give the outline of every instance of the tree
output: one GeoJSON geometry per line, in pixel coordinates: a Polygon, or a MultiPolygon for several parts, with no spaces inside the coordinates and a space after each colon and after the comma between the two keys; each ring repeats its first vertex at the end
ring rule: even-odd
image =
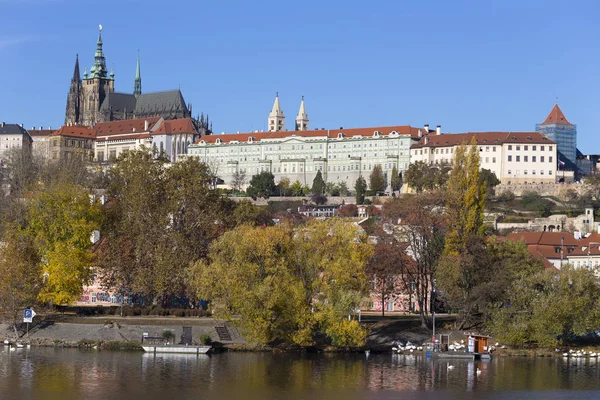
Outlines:
{"type": "Polygon", "coordinates": [[[325,189],[325,193],[330,196],[338,196],[340,195],[340,191],[339,187],[336,183],[332,182],[328,182],[326,185],[325,189]]]}
{"type": "Polygon", "coordinates": [[[367,187],[365,179],[361,176],[359,176],[355,184],[355,191],[356,203],[359,204],[363,204],[364,200],[364,197],[366,190],[367,187]]]}
{"type": "Polygon", "coordinates": [[[406,253],[401,245],[391,238],[378,238],[378,242],[375,246],[373,255],[369,261],[366,270],[367,276],[372,285],[371,294],[376,296],[381,301],[381,315],[385,316],[385,306],[388,301],[393,300],[401,293],[410,290],[410,286],[406,287],[402,284],[402,275],[414,263],[406,253]]]}
{"type": "Polygon", "coordinates": [[[88,190],[76,185],[64,183],[55,185],[35,194],[27,208],[27,234],[31,236],[41,257],[42,269],[47,278],[46,283],[40,294],[40,299],[45,302],[51,301],[57,304],[69,303],[79,297],[85,284],[89,283],[92,275],[93,256],[91,252],[92,243],[90,239],[94,231],[100,228],[102,216],[98,201],[90,201],[90,194],[88,190]]]}
{"type": "Polygon", "coordinates": [[[376,164],[373,169],[370,175],[369,186],[370,184],[370,190],[376,193],[379,192],[384,191],[386,183],[381,164],[376,164]]]}
{"type": "Polygon", "coordinates": [[[242,192],[243,188],[246,183],[246,176],[245,172],[237,170],[232,174],[232,180],[231,185],[234,192],[237,193],[242,192]]]}
{"type": "Polygon", "coordinates": [[[324,194],[320,193],[312,193],[311,196],[311,200],[314,204],[318,205],[322,205],[327,203],[328,199],[327,198],[324,194]]]}
{"type": "Polygon", "coordinates": [[[490,327],[494,335],[507,343],[518,346],[533,345],[552,347],[569,344],[595,331],[600,323],[600,301],[597,295],[600,288],[594,271],[584,268],[574,269],[571,265],[562,266],[558,273],[546,270],[531,274],[525,274],[514,280],[508,293],[504,307],[498,308],[492,316],[490,327]]]}
{"type": "Polygon", "coordinates": [[[303,187],[302,183],[298,180],[297,180],[291,185],[290,189],[293,197],[294,196],[302,196],[304,191],[303,192],[303,187]]]}
{"type": "Polygon", "coordinates": [[[486,188],[485,183],[481,183],[479,177],[480,158],[478,147],[474,138],[469,147],[463,144],[456,147],[453,165],[447,185],[446,198],[446,211],[449,222],[449,228],[445,250],[445,254],[459,254],[464,248],[468,239],[471,235],[478,235],[483,233],[483,215],[486,197],[486,188]]]}
{"type": "Polygon", "coordinates": [[[10,222],[4,230],[5,234],[0,249],[0,295],[0,315],[7,320],[12,321],[14,332],[17,337],[17,326],[22,315],[23,309],[30,307],[35,303],[43,284],[41,259],[31,236],[27,235],[20,227],[10,222]]]}
{"type": "Polygon", "coordinates": [[[322,177],[322,174],[320,170],[318,170],[316,175],[313,181],[312,188],[313,189],[311,189],[313,193],[321,193],[321,194],[325,193],[326,184],[325,183],[322,177]]]}
{"type": "Polygon", "coordinates": [[[358,207],[354,204],[348,204],[340,207],[339,212],[338,210],[338,215],[343,218],[353,217],[357,217],[358,215],[358,207]]]}
{"type": "Polygon", "coordinates": [[[415,297],[422,326],[426,327],[431,323],[429,316],[431,309],[431,294],[434,287],[434,283],[439,261],[444,249],[445,237],[447,230],[447,221],[443,211],[443,195],[439,193],[409,195],[384,203],[383,216],[395,222],[400,221],[398,236],[399,240],[407,245],[406,252],[415,260],[414,268],[406,268],[401,276],[405,287],[414,287],[413,293],[415,297]]]}
{"type": "Polygon", "coordinates": [[[494,188],[501,183],[495,174],[495,173],[488,169],[481,169],[479,177],[480,184],[485,184],[487,191],[487,197],[489,198],[494,195],[494,188]]]}
{"type": "Polygon", "coordinates": [[[398,171],[397,167],[395,166],[394,166],[391,173],[391,187],[392,191],[398,191],[401,189],[402,183],[402,176],[398,171]]]}
{"type": "Polygon", "coordinates": [[[268,226],[273,225],[272,217],[266,208],[257,206],[248,200],[242,200],[236,204],[232,217],[236,226],[247,224],[255,226],[268,226]]]}
{"type": "Polygon", "coordinates": [[[295,231],[285,227],[253,228],[249,226],[242,226],[226,233],[212,245],[209,262],[199,262],[190,268],[190,277],[199,297],[207,298],[212,301],[214,314],[220,318],[230,318],[234,315],[239,315],[235,322],[239,324],[248,340],[261,343],[269,343],[276,340],[307,346],[313,345],[320,335],[328,336],[334,346],[361,346],[366,338],[366,333],[356,321],[348,321],[347,316],[359,303],[366,286],[365,266],[373,250],[354,225],[334,220],[312,222],[295,231]]]}
{"type": "Polygon", "coordinates": [[[418,193],[425,191],[432,191],[445,187],[449,177],[450,166],[446,163],[436,164],[430,164],[422,161],[418,161],[410,164],[404,175],[407,185],[414,189],[418,193]]]}
{"type": "Polygon", "coordinates": [[[342,196],[347,196],[350,194],[346,181],[341,181],[338,186],[339,190],[339,195],[342,196]]]}
{"type": "Polygon", "coordinates": [[[261,197],[267,199],[273,192],[275,187],[274,178],[273,174],[268,171],[264,171],[260,173],[253,176],[252,177],[247,190],[248,195],[254,199],[261,197]]]}
{"type": "Polygon", "coordinates": [[[288,196],[290,192],[290,179],[287,177],[282,177],[279,182],[280,194],[282,196],[288,196]]]}

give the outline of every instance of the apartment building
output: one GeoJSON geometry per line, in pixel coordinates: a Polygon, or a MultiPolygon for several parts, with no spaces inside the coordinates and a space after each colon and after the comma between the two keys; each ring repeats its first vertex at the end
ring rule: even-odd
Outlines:
{"type": "Polygon", "coordinates": [[[8,124],[3,121],[0,125],[0,166],[5,163],[9,154],[12,149],[30,149],[32,141],[31,137],[28,132],[24,129],[22,125],[14,124],[8,124]]]}
{"type": "Polygon", "coordinates": [[[491,170],[503,184],[519,183],[524,184],[532,184],[555,183],[558,160],[556,143],[539,132],[471,132],[456,134],[431,134],[424,136],[415,144],[411,145],[411,163],[421,161],[432,164],[447,162],[452,162],[456,147],[462,144],[470,144],[474,138],[478,147],[481,161],[481,168],[491,170]]]}
{"type": "Polygon", "coordinates": [[[413,137],[417,138],[423,133],[422,129],[409,126],[389,126],[365,128],[261,132],[213,135],[202,137],[188,148],[188,156],[193,156],[208,164],[212,171],[223,181],[226,186],[230,186],[235,173],[244,173],[248,182],[253,175],[266,170],[274,174],[276,183],[285,176],[293,182],[297,180],[306,185],[311,185],[318,171],[321,171],[324,181],[338,183],[345,182],[351,189],[360,175],[367,179],[376,165],[380,163],[389,186],[392,170],[395,166],[400,173],[408,168],[410,147],[413,137]]]}

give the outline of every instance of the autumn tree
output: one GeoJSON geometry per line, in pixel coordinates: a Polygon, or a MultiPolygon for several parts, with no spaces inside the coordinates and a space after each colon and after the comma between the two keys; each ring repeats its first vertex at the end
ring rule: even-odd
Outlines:
{"type": "Polygon", "coordinates": [[[336,220],[314,221],[295,230],[284,227],[253,228],[249,226],[242,226],[226,233],[212,245],[209,260],[196,263],[189,272],[198,296],[212,300],[214,314],[221,318],[229,318],[239,314],[238,322],[249,341],[264,343],[280,340],[305,346],[313,345],[319,335],[326,335],[335,346],[361,346],[366,338],[366,333],[355,320],[348,322],[347,315],[358,306],[366,287],[365,266],[371,254],[371,247],[355,226],[336,220]]]}
{"type": "Polygon", "coordinates": [[[402,181],[402,176],[398,171],[397,167],[395,165],[392,169],[391,176],[391,187],[392,191],[399,191],[401,188],[403,182],[402,181]]]}
{"type": "Polygon", "coordinates": [[[27,224],[26,231],[32,238],[41,257],[42,268],[47,280],[40,294],[41,301],[59,304],[69,303],[79,297],[85,284],[89,283],[92,275],[93,258],[91,237],[93,232],[100,228],[102,217],[99,202],[91,199],[90,192],[86,189],[76,185],[65,183],[50,187],[36,193],[27,207],[27,224]]]}
{"type": "Polygon", "coordinates": [[[254,205],[250,200],[242,200],[236,204],[232,215],[233,223],[237,226],[247,224],[258,226],[266,226],[273,225],[272,217],[267,208],[263,206],[254,205]]]}
{"type": "Polygon", "coordinates": [[[247,194],[254,199],[261,197],[267,199],[271,196],[275,188],[274,175],[268,171],[264,171],[252,176],[249,185],[247,189],[247,194]]]}
{"type": "Polygon", "coordinates": [[[364,200],[364,196],[366,192],[367,186],[365,179],[361,176],[359,176],[355,183],[355,193],[356,203],[359,204],[363,204],[364,200]]]}
{"type": "Polygon", "coordinates": [[[381,164],[376,164],[373,169],[371,173],[369,178],[369,182],[370,190],[376,193],[379,192],[384,191],[386,183],[384,174],[382,169],[381,164]]]}
{"type": "Polygon", "coordinates": [[[443,196],[439,193],[409,195],[384,203],[383,216],[394,222],[399,222],[398,235],[398,240],[406,245],[406,251],[414,260],[414,267],[405,269],[402,278],[405,287],[414,287],[413,293],[415,297],[422,326],[427,327],[431,322],[429,317],[431,310],[431,295],[439,261],[444,249],[445,237],[447,229],[447,223],[443,210],[443,196]]]}
{"type": "Polygon", "coordinates": [[[480,182],[479,175],[480,161],[479,150],[474,137],[469,147],[463,144],[455,147],[455,154],[446,192],[446,211],[449,223],[449,229],[446,241],[445,254],[459,254],[465,246],[467,241],[471,235],[479,235],[483,233],[483,215],[486,198],[486,188],[485,183],[480,182]]]}
{"type": "Polygon", "coordinates": [[[321,193],[321,194],[325,193],[326,184],[325,183],[323,179],[322,174],[320,170],[318,170],[313,182],[311,190],[314,193],[321,193]]]}
{"type": "Polygon", "coordinates": [[[35,304],[43,284],[43,280],[41,259],[32,237],[24,232],[21,227],[13,223],[6,223],[5,233],[0,246],[0,298],[0,316],[11,322],[16,336],[17,336],[17,326],[22,316],[23,309],[27,308],[35,304]]]}
{"type": "Polygon", "coordinates": [[[341,206],[337,214],[341,217],[357,217],[358,215],[358,207],[354,204],[348,204],[341,206]]]}
{"type": "Polygon", "coordinates": [[[385,316],[385,309],[387,301],[394,301],[400,294],[404,294],[410,290],[410,286],[404,286],[402,276],[408,269],[413,267],[413,262],[405,252],[405,246],[399,243],[392,237],[379,237],[377,243],[374,247],[374,252],[367,266],[366,270],[367,276],[371,284],[371,294],[376,296],[381,301],[381,315],[385,316]]]}

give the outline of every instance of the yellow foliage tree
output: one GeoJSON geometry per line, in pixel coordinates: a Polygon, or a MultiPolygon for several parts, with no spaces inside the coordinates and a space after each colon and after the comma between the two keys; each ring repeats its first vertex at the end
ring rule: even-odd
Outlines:
{"type": "Polygon", "coordinates": [[[226,233],[210,247],[209,262],[199,261],[190,270],[190,277],[198,296],[212,300],[214,314],[222,318],[229,318],[239,314],[239,322],[247,338],[252,342],[267,343],[278,340],[305,346],[313,345],[317,334],[326,334],[336,346],[361,346],[367,334],[356,322],[347,320],[348,314],[357,307],[366,289],[365,266],[372,252],[372,247],[353,225],[335,219],[310,223],[294,230],[286,227],[257,228],[249,226],[242,226],[226,233]]]}

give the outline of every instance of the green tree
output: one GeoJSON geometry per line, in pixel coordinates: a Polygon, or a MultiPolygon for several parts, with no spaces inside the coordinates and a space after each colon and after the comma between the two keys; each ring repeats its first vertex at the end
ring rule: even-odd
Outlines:
{"type": "Polygon", "coordinates": [[[381,164],[376,164],[371,172],[369,181],[370,189],[376,193],[379,192],[384,191],[386,183],[381,164]]]}
{"type": "Polygon", "coordinates": [[[354,186],[355,191],[356,203],[359,204],[363,204],[364,200],[364,196],[367,188],[367,185],[365,180],[363,176],[359,176],[355,183],[355,188],[354,186]]]}
{"type": "Polygon", "coordinates": [[[313,181],[312,188],[313,189],[311,189],[313,193],[321,193],[321,194],[325,193],[326,185],[322,177],[321,171],[319,170],[316,175],[313,181]]]}
{"type": "Polygon", "coordinates": [[[254,199],[261,197],[267,199],[271,196],[275,188],[274,175],[268,171],[264,171],[260,173],[253,176],[252,177],[247,190],[248,195],[254,199]]]}
{"type": "Polygon", "coordinates": [[[506,343],[519,346],[534,345],[552,347],[569,344],[597,329],[600,319],[600,300],[597,294],[600,289],[597,279],[593,271],[585,268],[575,269],[571,266],[562,266],[558,273],[546,270],[534,274],[524,275],[514,281],[508,293],[505,307],[499,308],[494,313],[490,324],[491,332],[506,343]]]}
{"type": "Polygon", "coordinates": [[[347,196],[350,194],[346,181],[341,181],[338,186],[339,190],[339,195],[342,196],[347,196]]]}
{"type": "Polygon", "coordinates": [[[237,170],[232,174],[232,177],[231,186],[235,194],[236,193],[240,193],[246,183],[246,176],[245,172],[244,172],[237,170]]]}
{"type": "Polygon", "coordinates": [[[302,196],[304,191],[303,190],[304,188],[302,184],[299,180],[297,180],[291,185],[290,189],[293,197],[294,196],[302,196]]]}
{"type": "Polygon", "coordinates": [[[481,183],[479,179],[480,158],[478,147],[474,138],[470,146],[462,145],[456,147],[453,165],[447,185],[446,198],[446,209],[450,225],[446,243],[445,254],[459,254],[464,247],[470,235],[483,234],[483,215],[486,197],[486,188],[485,183],[481,183]]]}
{"type": "Polygon", "coordinates": [[[236,226],[247,224],[250,224],[256,226],[268,226],[273,225],[272,217],[267,208],[254,205],[250,200],[242,200],[235,205],[235,209],[232,216],[236,226]]]}
{"type": "Polygon", "coordinates": [[[401,189],[402,183],[402,177],[398,170],[396,166],[394,166],[391,173],[391,185],[392,191],[398,191],[401,189]]]}
{"type": "Polygon", "coordinates": [[[494,188],[501,183],[497,177],[494,172],[488,169],[481,169],[479,177],[480,184],[485,184],[487,191],[487,197],[490,198],[494,195],[494,188]]]}
{"type": "Polygon", "coordinates": [[[410,164],[404,175],[407,185],[414,189],[418,193],[425,191],[430,191],[440,189],[445,186],[449,178],[450,167],[447,163],[435,164],[430,164],[422,161],[418,161],[410,164]]]}
{"type": "Polygon", "coordinates": [[[326,185],[325,192],[327,195],[332,196],[339,196],[340,194],[340,189],[338,185],[336,183],[332,182],[328,182],[326,185]]]}
{"type": "Polygon", "coordinates": [[[334,219],[327,221],[314,221],[295,231],[284,227],[253,228],[249,226],[242,226],[226,233],[211,247],[210,262],[199,262],[190,268],[190,275],[198,296],[212,300],[214,314],[220,318],[229,318],[239,314],[237,321],[249,341],[264,343],[280,340],[305,346],[313,345],[319,335],[327,335],[337,346],[361,346],[366,338],[366,333],[357,322],[347,320],[348,313],[357,307],[366,289],[365,266],[371,254],[372,248],[366,241],[366,237],[360,234],[355,226],[334,219]]]}

